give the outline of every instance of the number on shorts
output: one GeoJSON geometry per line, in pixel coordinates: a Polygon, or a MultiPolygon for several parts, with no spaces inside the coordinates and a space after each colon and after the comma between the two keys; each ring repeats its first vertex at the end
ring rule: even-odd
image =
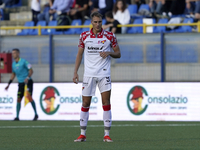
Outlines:
{"type": "Polygon", "coordinates": [[[106,81],[109,82],[110,82],[110,78],[108,77],[106,77],[106,81]]]}

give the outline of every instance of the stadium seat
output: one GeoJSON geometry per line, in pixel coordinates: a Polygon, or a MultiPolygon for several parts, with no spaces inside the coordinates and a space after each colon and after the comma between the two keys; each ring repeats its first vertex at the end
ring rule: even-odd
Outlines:
{"type": "MultiPolygon", "coordinates": [[[[143,33],[143,27],[129,27],[127,31],[127,33],[131,34],[132,33],[143,33]]],[[[143,24],[143,23],[142,19],[135,19],[133,24],[143,24]]]]}
{"type": "MultiPolygon", "coordinates": [[[[91,20],[89,19],[90,20],[85,20],[84,24],[82,25],[90,25],[91,24],[91,20]]],[[[91,29],[89,28],[82,28],[80,33],[79,34],[85,31],[89,31],[91,29]]]]}
{"type": "MultiPolygon", "coordinates": [[[[64,34],[77,34],[81,32],[81,28],[70,28],[70,29],[64,32],[64,34]]],[[[71,24],[73,26],[81,25],[82,23],[81,24],[81,19],[75,19],[77,20],[73,20],[71,24]]]]}
{"type": "MultiPolygon", "coordinates": [[[[166,32],[166,26],[159,26],[155,27],[153,32],[155,33],[166,32]]],[[[158,24],[164,24],[168,23],[168,19],[164,18],[160,19],[159,18],[158,24]]]]}
{"type": "Polygon", "coordinates": [[[102,19],[102,25],[105,25],[106,21],[106,19],[102,19]]]}
{"type": "MultiPolygon", "coordinates": [[[[42,26],[46,26],[46,21],[39,21],[37,24],[38,27],[39,25],[42,26]]],[[[38,29],[34,29],[33,31],[28,34],[32,35],[38,35],[38,29]]],[[[47,31],[46,29],[41,29],[41,34],[46,35],[47,31]]]]}
{"type": "Polygon", "coordinates": [[[138,12],[139,11],[143,9],[147,9],[146,10],[150,11],[149,5],[147,4],[144,4],[140,5],[138,12]]]}
{"type": "Polygon", "coordinates": [[[137,14],[138,9],[137,11],[137,5],[135,4],[130,4],[132,5],[128,5],[128,8],[130,15],[137,14]]]}
{"type": "MultiPolygon", "coordinates": [[[[34,30],[32,29],[24,29],[19,33],[16,35],[28,35],[34,30]]],[[[33,21],[30,21],[26,22],[24,26],[27,27],[33,27],[34,26],[34,22],[33,21]]]]}
{"type": "MultiPolygon", "coordinates": [[[[50,29],[48,29],[47,32],[47,34],[60,35],[64,33],[61,31],[56,31],[56,29],[54,28],[50,29]]],[[[57,21],[50,21],[48,24],[48,26],[57,26],[57,21]]]]}
{"type": "Polygon", "coordinates": [[[22,5],[22,0],[18,0],[20,1],[16,4],[14,5],[6,5],[6,8],[8,8],[21,7],[22,5]]]}
{"type": "Polygon", "coordinates": [[[154,45],[149,45],[147,46],[146,55],[146,62],[151,63],[159,63],[161,60],[160,45],[158,44],[154,45]]]}
{"type": "Polygon", "coordinates": [[[4,20],[4,13],[3,9],[0,9],[0,18],[1,16],[0,20],[4,20]]]}
{"type": "MultiPolygon", "coordinates": [[[[192,32],[192,27],[190,26],[181,26],[177,29],[175,29],[175,32],[192,32]]],[[[183,22],[184,23],[193,23],[194,22],[193,18],[185,18],[183,22]]]]}

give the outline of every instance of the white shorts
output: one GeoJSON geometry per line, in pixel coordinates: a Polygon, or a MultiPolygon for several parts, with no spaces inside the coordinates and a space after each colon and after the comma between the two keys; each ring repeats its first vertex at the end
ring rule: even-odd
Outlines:
{"type": "Polygon", "coordinates": [[[95,95],[96,88],[97,84],[100,91],[100,93],[104,93],[103,92],[111,90],[111,78],[109,77],[103,77],[99,78],[95,77],[83,77],[82,91],[82,95],[85,96],[95,96],[95,95]]]}

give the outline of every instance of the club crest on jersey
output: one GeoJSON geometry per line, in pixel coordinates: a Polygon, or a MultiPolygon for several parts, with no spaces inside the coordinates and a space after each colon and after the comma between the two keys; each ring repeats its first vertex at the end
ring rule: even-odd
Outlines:
{"type": "Polygon", "coordinates": [[[102,43],[103,44],[107,41],[105,40],[101,41],[98,41],[98,44],[102,43]]]}

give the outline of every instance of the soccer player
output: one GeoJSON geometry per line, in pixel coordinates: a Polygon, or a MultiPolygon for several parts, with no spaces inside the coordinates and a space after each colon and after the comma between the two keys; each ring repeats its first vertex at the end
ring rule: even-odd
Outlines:
{"type": "Polygon", "coordinates": [[[98,12],[93,12],[90,17],[91,17],[91,21],[93,28],[89,31],[84,32],[80,35],[79,46],[78,51],[76,59],[73,80],[73,82],[77,84],[79,80],[78,71],[82,58],[84,52],[84,74],[82,88],[82,101],[83,99],[82,106],[80,116],[80,121],[81,135],[73,142],[81,142],[86,141],[86,129],[89,116],[89,110],[91,99],[95,94],[97,84],[101,94],[102,99],[103,111],[104,131],[104,137],[103,142],[112,142],[111,137],[110,139],[109,133],[111,126],[112,121],[111,118],[111,106],[110,102],[111,88],[110,67],[111,63],[111,57],[116,58],[120,58],[121,56],[120,49],[118,45],[117,40],[115,36],[112,32],[102,30],[102,15],[98,12]]]}
{"type": "Polygon", "coordinates": [[[32,99],[33,85],[33,80],[31,79],[32,73],[33,75],[33,70],[30,63],[24,59],[22,58],[20,58],[20,50],[18,49],[13,49],[12,52],[12,56],[14,60],[14,61],[12,64],[12,72],[13,70],[11,77],[10,82],[9,80],[7,87],[4,89],[7,90],[14,79],[16,75],[19,83],[18,86],[18,92],[17,97],[18,95],[17,102],[17,115],[15,119],[13,120],[18,121],[19,121],[19,114],[21,106],[21,102],[24,95],[24,88],[26,83],[27,85],[28,92],[29,96],[28,97],[29,101],[30,101],[35,113],[35,116],[33,120],[37,120],[38,119],[38,115],[36,110],[36,106],[34,100],[32,99]]]}

